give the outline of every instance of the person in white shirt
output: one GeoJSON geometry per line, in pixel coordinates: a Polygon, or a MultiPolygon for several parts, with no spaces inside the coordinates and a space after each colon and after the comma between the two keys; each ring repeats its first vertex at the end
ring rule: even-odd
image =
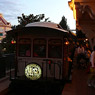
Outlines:
{"type": "Polygon", "coordinates": [[[95,47],[94,45],[93,50],[91,54],[90,60],[91,64],[91,67],[95,67],[95,47]]]}
{"type": "Polygon", "coordinates": [[[91,64],[90,69],[90,74],[88,80],[87,84],[88,82],[88,86],[91,86],[95,88],[95,47],[94,45],[93,50],[91,54],[90,60],[91,64]]]}
{"type": "Polygon", "coordinates": [[[77,60],[78,68],[81,68],[82,63],[81,65],[80,60],[82,59],[86,59],[83,57],[85,57],[84,53],[85,51],[83,46],[81,44],[77,49],[77,60]]]}
{"type": "Polygon", "coordinates": [[[80,45],[77,50],[77,52],[78,54],[83,53],[84,53],[84,47],[81,45],[80,45]]]}

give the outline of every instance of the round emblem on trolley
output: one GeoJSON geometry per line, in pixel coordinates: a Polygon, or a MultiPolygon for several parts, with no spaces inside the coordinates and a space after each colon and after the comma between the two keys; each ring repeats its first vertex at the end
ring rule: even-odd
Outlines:
{"type": "Polygon", "coordinates": [[[41,68],[38,64],[30,64],[26,66],[25,71],[25,75],[28,79],[35,80],[39,79],[40,78],[42,73],[41,68]]]}

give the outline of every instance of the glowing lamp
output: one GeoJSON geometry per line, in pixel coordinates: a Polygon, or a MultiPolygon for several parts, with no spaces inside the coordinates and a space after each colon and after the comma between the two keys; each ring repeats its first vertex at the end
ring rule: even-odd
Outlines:
{"type": "Polygon", "coordinates": [[[40,66],[36,64],[30,64],[26,66],[25,71],[25,75],[28,79],[35,80],[39,79],[41,77],[42,71],[40,66]]]}
{"type": "Polygon", "coordinates": [[[69,41],[66,41],[65,44],[68,45],[69,43],[69,41]]]}
{"type": "Polygon", "coordinates": [[[12,40],[11,43],[14,44],[17,42],[14,40],[12,40]]]}

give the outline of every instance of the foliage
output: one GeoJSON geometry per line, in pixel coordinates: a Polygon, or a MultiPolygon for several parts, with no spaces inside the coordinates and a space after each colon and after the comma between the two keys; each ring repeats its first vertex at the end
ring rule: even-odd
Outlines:
{"type": "Polygon", "coordinates": [[[62,28],[66,30],[70,30],[69,26],[67,24],[67,20],[63,15],[62,19],[59,24],[62,28]]]}
{"type": "Polygon", "coordinates": [[[2,52],[5,53],[14,53],[15,51],[15,44],[12,44],[11,41],[12,41],[14,37],[10,36],[11,35],[6,35],[6,38],[3,39],[1,44],[2,48],[2,52]]]}
{"type": "Polygon", "coordinates": [[[22,16],[18,16],[18,23],[20,23],[16,26],[11,27],[14,29],[16,28],[23,27],[26,25],[26,24],[36,22],[50,22],[49,19],[50,18],[45,18],[45,15],[43,14],[35,15],[34,17],[34,14],[32,14],[28,15],[28,16],[23,13],[22,16]]]}

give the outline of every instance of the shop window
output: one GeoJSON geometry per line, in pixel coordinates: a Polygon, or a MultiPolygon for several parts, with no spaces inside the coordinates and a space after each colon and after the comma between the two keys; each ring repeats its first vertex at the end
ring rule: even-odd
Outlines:
{"type": "Polygon", "coordinates": [[[3,33],[0,33],[0,36],[3,36],[3,33]]]}
{"type": "Polygon", "coordinates": [[[20,57],[30,57],[31,55],[31,40],[27,38],[23,38],[19,39],[18,43],[19,41],[19,50],[18,48],[19,51],[18,52],[20,57]]]}
{"type": "Polygon", "coordinates": [[[45,58],[46,56],[46,40],[44,39],[39,39],[41,38],[37,39],[34,39],[33,44],[33,57],[40,57],[45,58]]]}
{"type": "Polygon", "coordinates": [[[48,41],[48,57],[51,58],[62,58],[62,40],[58,39],[52,39],[48,41]]]}

